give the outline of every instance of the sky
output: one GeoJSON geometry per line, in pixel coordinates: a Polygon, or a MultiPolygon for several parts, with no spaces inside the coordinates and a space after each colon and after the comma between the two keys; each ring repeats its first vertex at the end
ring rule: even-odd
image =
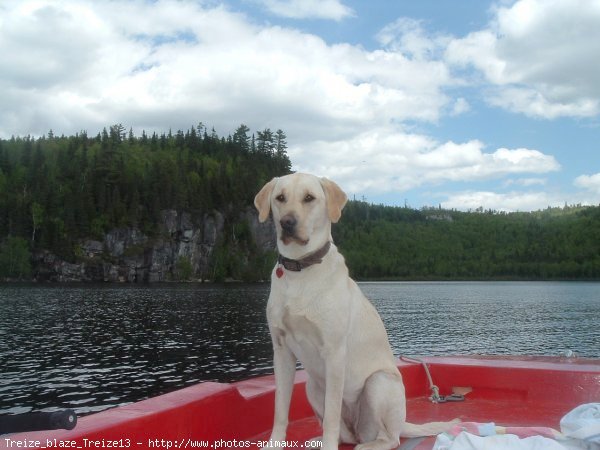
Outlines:
{"type": "Polygon", "coordinates": [[[463,210],[527,211],[578,204],[600,205],[600,0],[195,0],[143,0],[121,1],[89,0],[1,0],[0,5],[0,137],[74,134],[84,130],[92,136],[118,122],[137,133],[189,129],[201,122],[224,137],[244,123],[254,132],[267,128],[285,130],[293,170],[323,175],[337,182],[353,198],[390,205],[453,208],[463,210]]]}

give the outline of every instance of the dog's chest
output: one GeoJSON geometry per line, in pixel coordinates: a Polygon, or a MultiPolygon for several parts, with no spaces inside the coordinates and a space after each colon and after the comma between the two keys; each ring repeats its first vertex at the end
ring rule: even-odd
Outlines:
{"type": "Polygon", "coordinates": [[[325,373],[325,353],[324,355],[326,337],[324,337],[323,332],[315,323],[305,316],[289,314],[284,314],[282,318],[283,330],[281,337],[284,345],[292,351],[292,352],[312,377],[324,378],[325,373]]]}
{"type": "Polygon", "coordinates": [[[331,322],[330,316],[335,312],[320,300],[309,297],[278,296],[270,301],[268,312],[268,317],[274,337],[282,344],[290,349],[308,370],[319,370],[319,367],[323,367],[323,352],[326,348],[325,342],[331,340],[331,327],[326,325],[331,322]]]}
{"type": "Polygon", "coordinates": [[[312,337],[321,335],[321,331],[324,325],[321,308],[302,298],[295,298],[279,298],[276,304],[269,305],[268,317],[271,326],[281,330],[287,335],[294,336],[297,341],[312,340],[312,337]]]}

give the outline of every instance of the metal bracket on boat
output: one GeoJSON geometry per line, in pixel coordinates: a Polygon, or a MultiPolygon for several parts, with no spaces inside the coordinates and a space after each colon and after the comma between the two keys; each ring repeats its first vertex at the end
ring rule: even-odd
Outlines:
{"type": "Polygon", "coordinates": [[[422,363],[430,383],[430,388],[432,392],[431,396],[428,398],[434,403],[438,403],[442,402],[442,398],[439,394],[439,388],[435,385],[432,382],[432,380],[427,367],[425,363],[422,363]]]}
{"type": "Polygon", "coordinates": [[[453,392],[451,395],[445,396],[440,396],[438,386],[434,384],[430,373],[427,364],[423,360],[404,356],[400,356],[399,358],[409,362],[418,363],[422,365],[424,369],[430,386],[431,394],[429,398],[433,403],[438,403],[453,402],[464,401],[465,399],[464,395],[453,392]]]}
{"type": "Polygon", "coordinates": [[[464,395],[455,394],[451,394],[447,396],[440,396],[438,400],[433,402],[435,402],[435,403],[456,402],[462,401],[466,400],[464,395]]]}
{"type": "Polygon", "coordinates": [[[439,393],[439,388],[435,385],[431,385],[431,389],[432,393],[429,399],[434,403],[458,402],[465,400],[465,396],[461,394],[453,393],[449,395],[445,396],[441,396],[439,393]]]}

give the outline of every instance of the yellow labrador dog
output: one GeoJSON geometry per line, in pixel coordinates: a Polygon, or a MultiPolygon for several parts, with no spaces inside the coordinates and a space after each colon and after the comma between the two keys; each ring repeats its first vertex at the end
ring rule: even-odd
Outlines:
{"type": "Polygon", "coordinates": [[[357,445],[356,450],[386,450],[398,447],[400,436],[410,437],[437,434],[450,429],[451,423],[440,422],[418,425],[407,423],[404,386],[391,349],[384,326],[377,312],[348,274],[344,259],[332,242],[331,225],[339,220],[348,197],[333,181],[306,174],[297,173],[269,181],[254,198],[260,219],[263,223],[272,214],[277,231],[279,259],[272,275],[271,291],[267,307],[267,316],[274,349],[274,365],[276,386],[274,423],[271,441],[285,441],[290,402],[297,359],[301,361],[308,375],[306,389],[308,400],[323,424],[322,449],[328,450],[337,449],[340,442],[357,445]]]}

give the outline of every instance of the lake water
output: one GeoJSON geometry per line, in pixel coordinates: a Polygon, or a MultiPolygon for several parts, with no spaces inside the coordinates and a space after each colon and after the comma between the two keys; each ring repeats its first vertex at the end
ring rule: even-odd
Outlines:
{"type": "MultiPolygon", "coordinates": [[[[272,352],[265,316],[269,285],[186,285],[153,286],[75,285],[0,285],[0,414],[73,408],[81,415],[165,393],[203,380],[231,381],[272,372],[272,352]]],[[[379,311],[387,328],[396,355],[500,354],[557,355],[570,349],[582,357],[600,358],[600,283],[558,282],[405,282],[401,283],[360,283],[361,287],[379,311]]]]}

